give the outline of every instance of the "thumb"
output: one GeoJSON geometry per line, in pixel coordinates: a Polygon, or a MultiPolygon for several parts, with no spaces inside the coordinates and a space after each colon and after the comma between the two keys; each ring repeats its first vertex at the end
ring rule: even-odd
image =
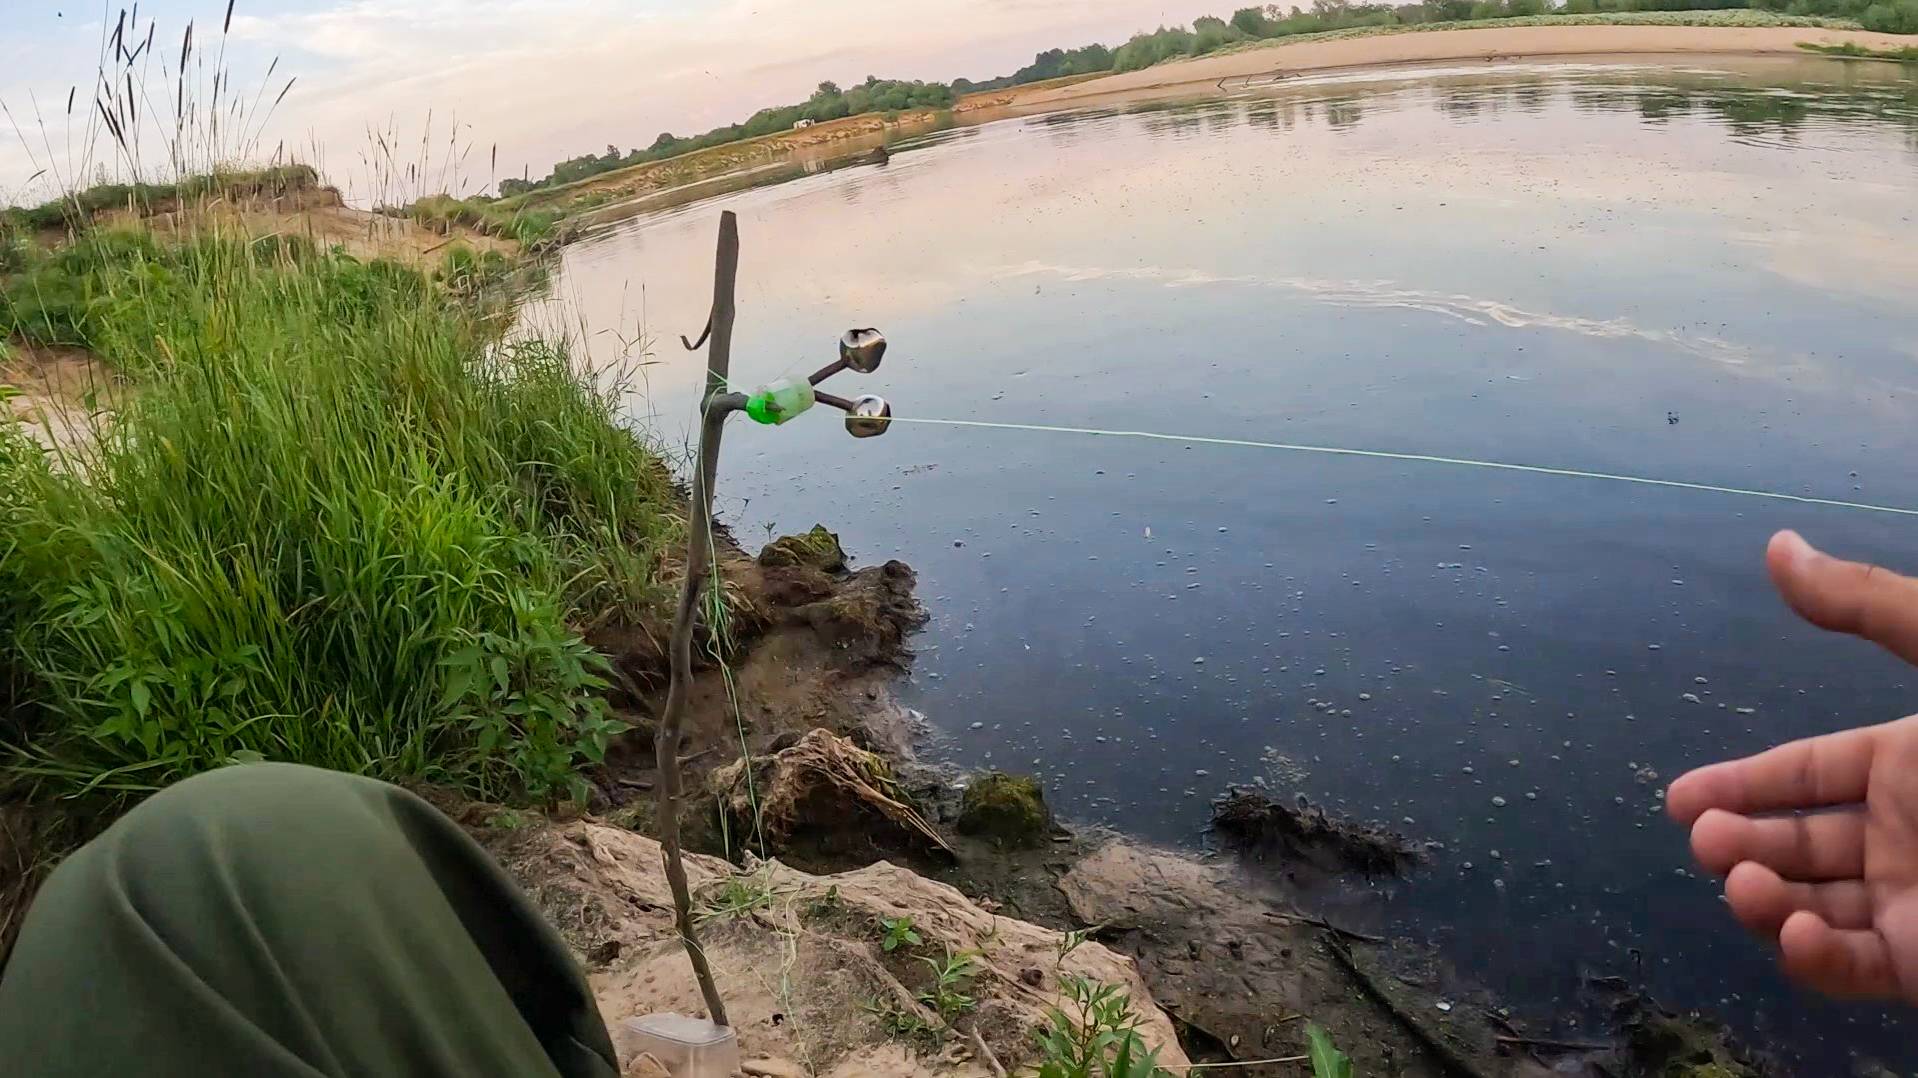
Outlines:
{"type": "Polygon", "coordinates": [[[1839,560],[1815,549],[1794,531],[1785,530],[1773,535],[1766,553],[1767,567],[1776,588],[1796,613],[1820,628],[1856,635],[1875,642],[1908,662],[1918,664],[1918,581],[1870,564],[1839,560]]]}

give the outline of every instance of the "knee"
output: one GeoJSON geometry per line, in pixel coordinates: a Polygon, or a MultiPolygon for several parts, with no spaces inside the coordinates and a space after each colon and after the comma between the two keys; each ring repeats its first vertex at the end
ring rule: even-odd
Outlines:
{"type": "Polygon", "coordinates": [[[275,862],[357,844],[382,824],[375,809],[380,795],[393,789],[369,778],[293,764],[262,763],[228,766],[194,776],[154,794],[88,845],[101,848],[99,861],[122,870],[146,868],[169,876],[196,865],[275,862]]]}

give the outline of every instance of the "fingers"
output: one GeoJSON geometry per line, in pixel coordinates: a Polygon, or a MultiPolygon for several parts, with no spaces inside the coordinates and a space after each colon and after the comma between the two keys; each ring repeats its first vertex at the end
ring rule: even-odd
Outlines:
{"type": "Polygon", "coordinates": [[[1879,729],[1868,727],[1793,742],[1744,759],[1711,765],[1685,774],[1670,786],[1666,800],[1668,812],[1680,823],[1690,826],[1707,810],[1716,808],[1739,814],[1851,804],[1864,800],[1879,729]]]}
{"type": "Polygon", "coordinates": [[[1756,819],[1714,808],[1699,815],[1691,830],[1691,845],[1695,857],[1705,869],[1723,875],[1742,862],[1756,862],[1786,879],[1811,882],[1860,878],[1864,869],[1865,817],[1862,812],[1848,811],[1782,818],[1756,819]]]}
{"type": "Polygon", "coordinates": [[[1778,937],[1783,968],[1788,975],[1813,988],[1836,996],[1891,998],[1900,995],[1886,941],[1876,931],[1838,929],[1811,911],[1798,911],[1785,920],[1778,937]]]}
{"type": "Polygon", "coordinates": [[[1727,879],[1725,891],[1727,902],[1740,924],[1755,935],[1768,940],[1777,939],[1786,921],[1799,912],[1812,912],[1833,928],[1848,930],[1872,928],[1873,901],[1867,885],[1858,879],[1827,883],[1801,883],[1782,879],[1775,871],[1754,862],[1744,862],[1734,867],[1727,879]]]}
{"type": "Polygon", "coordinates": [[[1918,663],[1918,581],[1869,564],[1838,560],[1815,549],[1794,531],[1781,531],[1772,537],[1766,553],[1767,566],[1774,583],[1789,605],[1801,616],[1821,628],[1858,635],[1879,644],[1909,662],[1918,663]]]}

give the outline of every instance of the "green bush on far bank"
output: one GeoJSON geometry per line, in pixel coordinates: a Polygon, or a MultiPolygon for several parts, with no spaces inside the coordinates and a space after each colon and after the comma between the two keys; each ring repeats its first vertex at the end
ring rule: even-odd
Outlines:
{"type": "Polygon", "coordinates": [[[579,627],[663,607],[660,552],[681,528],[669,476],[645,445],[614,422],[615,399],[573,368],[562,344],[496,341],[473,310],[406,267],[316,252],[301,243],[202,240],[171,247],[142,234],[90,234],[3,284],[0,319],[29,338],[82,343],[134,379],[79,449],[44,451],[14,424],[0,425],[0,672],[16,708],[0,725],[0,777],[47,794],[148,791],[230,761],[259,757],[456,786],[475,796],[548,798],[577,790],[579,762],[596,758],[615,727],[604,711],[605,661],[580,639],[579,627]]]}
{"type": "Polygon", "coordinates": [[[560,217],[557,211],[519,208],[508,203],[482,196],[462,199],[439,193],[422,198],[408,205],[402,212],[426,227],[444,234],[449,234],[454,226],[463,226],[485,235],[515,240],[523,247],[535,247],[555,236],[560,217]]]}

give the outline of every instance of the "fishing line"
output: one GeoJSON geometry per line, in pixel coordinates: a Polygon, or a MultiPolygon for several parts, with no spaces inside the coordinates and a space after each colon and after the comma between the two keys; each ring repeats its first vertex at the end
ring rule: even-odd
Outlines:
{"type": "Polygon", "coordinates": [[[1128,430],[1120,430],[1021,423],[915,417],[893,415],[890,422],[984,429],[1015,430],[1074,435],[1116,437],[1190,444],[1223,446],[1445,465],[1614,482],[1747,497],[1905,516],[1918,516],[1918,509],[1667,479],[1544,466],[1413,453],[1128,430]]]}

